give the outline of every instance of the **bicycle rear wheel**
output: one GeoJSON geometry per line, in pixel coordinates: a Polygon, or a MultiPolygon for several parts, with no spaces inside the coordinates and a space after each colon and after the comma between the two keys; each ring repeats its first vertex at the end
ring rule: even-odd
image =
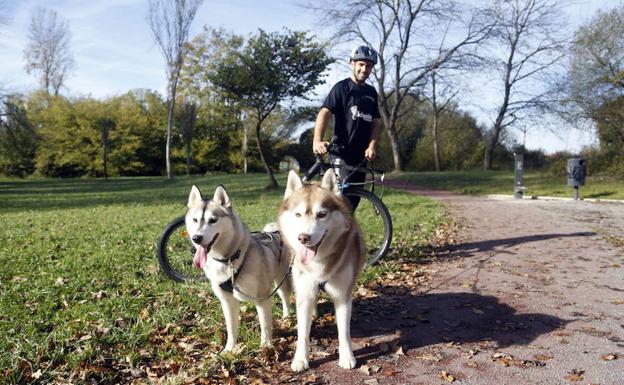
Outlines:
{"type": "Polygon", "coordinates": [[[372,265],[376,264],[379,260],[385,256],[389,249],[391,244],[393,229],[392,220],[387,208],[380,198],[367,190],[359,188],[354,188],[344,191],[344,196],[360,197],[359,205],[355,211],[354,216],[361,229],[366,247],[367,264],[372,265]]]}
{"type": "Polygon", "coordinates": [[[203,271],[193,267],[193,258],[195,249],[189,239],[185,224],[185,217],[181,216],[170,222],[162,233],[158,241],[157,248],[157,258],[162,270],[167,276],[176,281],[181,282],[195,280],[203,280],[207,279],[203,271]]]}

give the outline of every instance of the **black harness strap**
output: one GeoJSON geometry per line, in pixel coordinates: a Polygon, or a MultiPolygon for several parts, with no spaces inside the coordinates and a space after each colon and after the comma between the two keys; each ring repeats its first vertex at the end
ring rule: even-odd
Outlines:
{"type": "Polygon", "coordinates": [[[222,259],[214,258],[213,256],[213,259],[219,262],[227,264],[228,263],[234,261],[240,257],[241,251],[239,250],[237,250],[233,255],[226,259],[222,259]]]}
{"type": "MultiPolygon", "coordinates": [[[[219,287],[226,292],[233,293],[233,281],[235,281],[242,268],[244,264],[245,260],[243,262],[239,268],[234,274],[232,279],[228,279],[220,284],[219,283],[219,287]]],[[[230,263],[240,257],[241,252],[239,248],[232,256],[227,259],[220,259],[212,258],[217,261],[223,263],[230,263]]]]}

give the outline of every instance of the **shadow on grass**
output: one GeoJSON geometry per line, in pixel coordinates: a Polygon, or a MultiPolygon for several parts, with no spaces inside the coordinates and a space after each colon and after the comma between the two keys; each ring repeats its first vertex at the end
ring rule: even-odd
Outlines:
{"type": "Polygon", "coordinates": [[[606,191],[599,193],[589,194],[582,196],[585,198],[591,198],[595,199],[606,198],[614,196],[617,192],[615,191],[606,191]]]}
{"type": "Polygon", "coordinates": [[[256,199],[260,195],[279,195],[283,189],[268,190],[264,187],[266,183],[266,174],[235,175],[224,175],[180,177],[169,180],[164,177],[134,177],[114,178],[107,181],[102,179],[53,179],[0,181],[0,212],[14,212],[33,209],[48,210],[91,207],[101,205],[130,204],[179,204],[184,207],[191,185],[196,184],[207,196],[211,196],[216,186],[222,183],[230,193],[234,193],[237,199],[243,201],[256,199]]]}
{"type": "MultiPolygon", "coordinates": [[[[546,314],[532,313],[517,313],[515,309],[499,301],[496,297],[470,293],[439,293],[416,296],[407,292],[397,293],[396,287],[377,290],[379,297],[362,299],[354,301],[351,333],[355,342],[366,342],[362,348],[354,350],[356,357],[361,364],[367,360],[393,354],[397,347],[401,346],[406,353],[410,350],[435,345],[453,343],[461,345],[473,343],[483,343],[493,348],[501,349],[514,345],[527,345],[540,336],[561,328],[571,321],[546,314]]],[[[318,339],[325,338],[332,339],[332,344],[337,344],[337,331],[334,323],[329,323],[321,326],[315,325],[312,335],[318,339]]],[[[337,359],[336,354],[311,362],[311,366],[315,367],[337,359]]],[[[325,304],[323,311],[334,312],[330,304],[325,304]]]]}

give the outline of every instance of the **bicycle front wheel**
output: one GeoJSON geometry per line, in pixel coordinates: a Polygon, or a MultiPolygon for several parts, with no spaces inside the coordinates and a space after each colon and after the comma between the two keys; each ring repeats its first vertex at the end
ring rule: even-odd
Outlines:
{"type": "Polygon", "coordinates": [[[343,192],[346,197],[356,197],[360,199],[359,205],[355,211],[354,216],[360,227],[362,232],[366,248],[367,262],[370,266],[376,264],[379,260],[385,256],[389,249],[391,244],[393,229],[392,220],[387,208],[380,198],[367,190],[356,188],[347,190],[343,192]]]}
{"type": "Polygon", "coordinates": [[[167,276],[176,281],[180,282],[206,279],[204,272],[193,267],[193,258],[195,249],[189,239],[185,224],[185,217],[181,216],[170,222],[162,233],[158,241],[157,250],[157,255],[158,261],[162,270],[167,276]]]}

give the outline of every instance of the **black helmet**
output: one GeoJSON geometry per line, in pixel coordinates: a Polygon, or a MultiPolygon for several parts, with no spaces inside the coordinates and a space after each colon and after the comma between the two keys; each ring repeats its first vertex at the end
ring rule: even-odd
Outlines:
{"type": "Polygon", "coordinates": [[[377,54],[375,50],[367,46],[359,46],[353,50],[350,56],[350,61],[357,61],[361,60],[371,62],[374,66],[377,62],[377,54]]]}

